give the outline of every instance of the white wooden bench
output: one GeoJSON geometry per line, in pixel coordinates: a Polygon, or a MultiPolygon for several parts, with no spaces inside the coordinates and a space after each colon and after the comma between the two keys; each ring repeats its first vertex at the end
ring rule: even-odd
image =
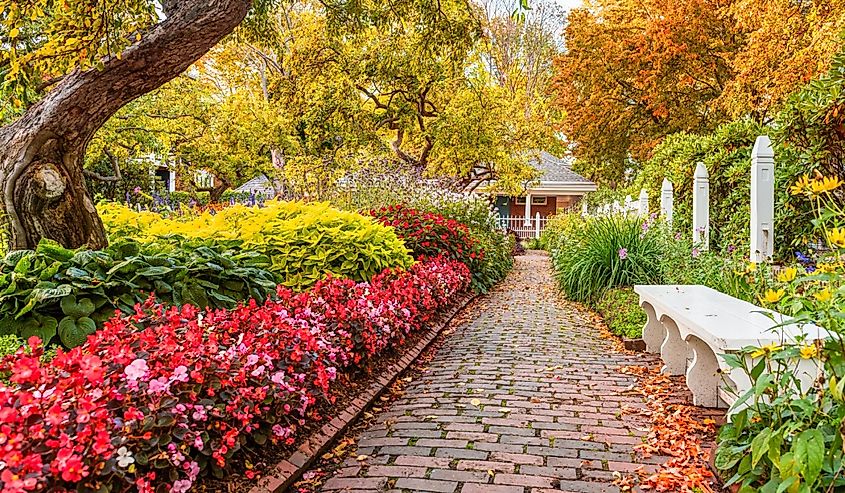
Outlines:
{"type": "MultiPolygon", "coordinates": [[[[721,356],[749,346],[760,346],[793,342],[798,335],[807,334],[808,340],[822,339],[827,334],[815,325],[799,326],[795,324],[771,329],[785,320],[785,316],[700,285],[637,285],[634,290],[640,297],[640,304],[648,316],[643,331],[643,338],[649,352],[660,354],[664,363],[663,372],[672,375],[685,375],[687,384],[693,395],[695,405],[710,407],[728,407],[752,385],[742,370],[732,370],[721,356]]],[[[816,379],[819,370],[814,360],[801,360],[796,371],[804,389],[816,379]]]]}

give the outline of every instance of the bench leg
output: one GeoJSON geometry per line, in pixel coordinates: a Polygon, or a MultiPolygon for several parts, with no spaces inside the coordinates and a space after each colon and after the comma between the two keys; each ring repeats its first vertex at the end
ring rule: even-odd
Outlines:
{"type": "Polygon", "coordinates": [[[713,350],[700,339],[694,336],[689,336],[687,342],[693,352],[693,361],[686,373],[686,379],[687,385],[693,395],[693,402],[695,406],[714,407],[719,407],[719,386],[722,380],[717,358],[713,350]]]}
{"type": "Polygon", "coordinates": [[[665,338],[666,330],[658,318],[652,305],[647,302],[642,302],[642,307],[647,316],[647,321],[643,328],[643,340],[649,353],[659,353],[661,349],[661,345],[665,338]]]}
{"type": "Polygon", "coordinates": [[[665,330],[665,336],[661,345],[660,353],[664,364],[661,371],[665,374],[672,375],[683,375],[686,369],[687,355],[688,348],[686,342],[681,339],[678,327],[672,319],[664,315],[660,320],[665,330]]]}

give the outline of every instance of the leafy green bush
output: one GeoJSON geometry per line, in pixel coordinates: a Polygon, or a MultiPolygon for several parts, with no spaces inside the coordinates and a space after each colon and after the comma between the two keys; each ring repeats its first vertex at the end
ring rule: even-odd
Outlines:
{"type": "Polygon", "coordinates": [[[560,247],[566,240],[575,236],[581,227],[585,224],[585,220],[580,214],[572,213],[566,213],[553,216],[549,219],[539,239],[539,245],[541,249],[552,252],[560,247]]]}
{"type": "Polygon", "coordinates": [[[120,242],[102,251],[68,250],[48,240],[42,240],[36,250],[11,251],[0,263],[0,335],[9,334],[25,339],[31,336],[39,336],[46,344],[55,338],[67,348],[79,345],[118,310],[131,314],[135,304],[142,301],[152,292],[165,304],[192,304],[200,307],[231,308],[241,301],[252,297],[262,302],[276,287],[273,275],[267,269],[270,260],[258,253],[239,249],[236,241],[225,245],[187,242],[143,245],[129,241],[120,242]]]}
{"type": "Polygon", "coordinates": [[[24,345],[24,341],[15,335],[8,334],[6,335],[0,335],[0,360],[5,356],[13,354],[22,346],[24,345]]]}
{"type": "Polygon", "coordinates": [[[553,253],[553,264],[558,285],[569,298],[576,301],[595,302],[609,289],[615,287],[659,283],[662,277],[660,258],[662,253],[659,229],[645,229],[640,221],[622,216],[608,216],[588,220],[578,232],[553,253]]]}
{"type": "Polygon", "coordinates": [[[369,280],[375,274],[387,268],[409,268],[413,261],[404,245],[392,229],[358,213],[337,210],[326,203],[311,203],[268,201],[264,207],[253,207],[237,204],[215,212],[206,211],[199,214],[168,217],[152,212],[138,212],[120,204],[106,203],[97,205],[103,221],[111,237],[131,237],[144,243],[177,244],[184,238],[214,244],[223,244],[231,239],[239,241],[242,249],[258,253],[270,260],[269,270],[274,273],[278,283],[299,290],[306,289],[329,273],[359,281],[369,280]]]}
{"type": "Polygon", "coordinates": [[[646,320],[646,315],[639,305],[639,296],[630,288],[613,288],[606,291],[596,304],[596,308],[604,319],[610,331],[618,336],[635,339],[642,337],[642,330],[646,320]]]}
{"type": "Polygon", "coordinates": [[[513,266],[514,238],[504,233],[500,227],[498,214],[489,201],[484,198],[464,193],[450,191],[446,183],[437,184],[400,171],[386,175],[356,175],[346,188],[337,191],[331,202],[349,210],[371,210],[398,204],[451,219],[467,226],[472,237],[484,252],[484,256],[473,268],[473,289],[478,292],[484,292],[504,278],[513,266]],[[348,188],[355,188],[351,193],[348,188]]]}

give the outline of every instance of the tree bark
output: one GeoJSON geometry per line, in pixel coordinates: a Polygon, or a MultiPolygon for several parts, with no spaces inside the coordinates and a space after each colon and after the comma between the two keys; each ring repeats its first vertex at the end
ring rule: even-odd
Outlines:
{"type": "Polygon", "coordinates": [[[106,59],[102,70],[76,71],[63,78],[43,99],[28,109],[20,119],[0,129],[0,181],[3,185],[0,213],[8,225],[11,249],[34,248],[41,238],[50,238],[67,247],[103,248],[107,245],[106,235],[82,176],[85,151],[95,131],[125,104],[175,78],[231,31],[243,20],[251,4],[251,0],[182,0],[168,4],[168,17],[145,32],[139,42],[126,49],[120,56],[106,59]]]}

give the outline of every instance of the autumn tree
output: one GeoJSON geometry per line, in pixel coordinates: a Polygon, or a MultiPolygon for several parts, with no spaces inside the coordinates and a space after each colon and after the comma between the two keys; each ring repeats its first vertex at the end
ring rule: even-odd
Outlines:
{"type": "Polygon", "coordinates": [[[103,247],[106,243],[106,237],[83,178],[83,162],[86,149],[95,131],[126,103],[176,77],[237,26],[245,17],[251,6],[250,0],[230,0],[161,2],[161,14],[156,12],[154,2],[148,0],[56,2],[46,1],[20,2],[4,0],[0,5],[0,43],[9,48],[0,52],[0,71],[3,75],[3,100],[10,100],[14,112],[20,107],[21,115],[0,129],[0,180],[4,185],[1,205],[13,248],[33,247],[43,237],[49,237],[69,246],[103,247]]]}
{"type": "Polygon", "coordinates": [[[664,136],[679,131],[704,132],[725,120],[725,114],[712,104],[722,93],[732,75],[731,60],[741,44],[732,23],[719,13],[726,0],[595,0],[569,14],[565,31],[565,52],[556,61],[557,73],[553,82],[557,104],[567,113],[559,128],[574,144],[573,151],[583,172],[590,177],[611,185],[618,183],[634,160],[643,159],[664,136]]]}

